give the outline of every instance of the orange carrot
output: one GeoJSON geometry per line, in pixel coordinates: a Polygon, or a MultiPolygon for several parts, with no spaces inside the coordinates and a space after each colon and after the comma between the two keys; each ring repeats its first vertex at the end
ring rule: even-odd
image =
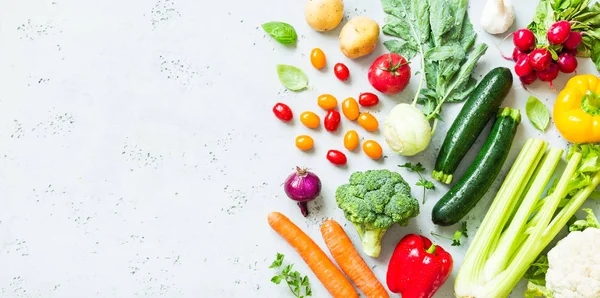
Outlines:
{"type": "Polygon", "coordinates": [[[344,275],[311,238],[285,216],[278,212],[271,212],[268,216],[268,222],[272,229],[276,231],[281,236],[297,251],[324,286],[334,298],[358,298],[358,293],[344,275]]]}
{"type": "Polygon", "coordinates": [[[325,242],[334,259],[344,272],[365,295],[367,298],[389,298],[389,294],[356,250],[351,241],[339,223],[334,220],[326,220],[321,227],[321,232],[325,242]]]}

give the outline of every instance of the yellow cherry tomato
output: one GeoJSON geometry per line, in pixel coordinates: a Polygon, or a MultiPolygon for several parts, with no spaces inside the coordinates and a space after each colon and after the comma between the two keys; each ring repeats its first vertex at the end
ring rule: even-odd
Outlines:
{"type": "Polygon", "coordinates": [[[320,123],[320,117],[314,113],[309,111],[305,111],[307,112],[303,112],[300,116],[300,120],[305,126],[309,128],[313,128],[313,129],[318,127],[320,123]]]}
{"type": "Polygon", "coordinates": [[[336,108],[337,106],[337,99],[333,96],[329,94],[323,94],[318,97],[318,106],[326,110],[330,110],[336,108]]]}
{"type": "Polygon", "coordinates": [[[296,138],[295,143],[297,148],[303,151],[306,151],[312,149],[314,145],[314,141],[310,136],[306,135],[301,135],[296,138]]]}
{"type": "Polygon", "coordinates": [[[376,118],[372,115],[370,113],[362,112],[358,118],[358,124],[366,130],[369,131],[374,131],[378,129],[378,122],[376,118]]]}
{"type": "Polygon", "coordinates": [[[323,51],[319,48],[314,48],[311,52],[310,56],[310,60],[313,67],[317,69],[321,69],[325,67],[326,63],[326,57],[323,51]]]}
{"type": "Polygon", "coordinates": [[[363,143],[363,151],[364,151],[366,155],[375,160],[379,159],[382,155],[382,148],[376,141],[372,140],[368,140],[363,143]]]}
{"type": "Polygon", "coordinates": [[[355,149],[359,144],[359,137],[356,131],[352,130],[350,130],[345,134],[344,139],[344,147],[349,150],[351,151],[355,149]]]}
{"type": "Polygon", "coordinates": [[[350,97],[349,97],[342,102],[342,111],[345,116],[347,119],[352,121],[357,119],[358,118],[360,113],[359,106],[357,102],[354,98],[350,97]]]}

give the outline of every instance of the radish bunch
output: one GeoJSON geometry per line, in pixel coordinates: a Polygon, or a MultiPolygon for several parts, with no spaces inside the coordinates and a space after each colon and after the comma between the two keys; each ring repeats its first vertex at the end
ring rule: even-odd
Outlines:
{"type": "Polygon", "coordinates": [[[582,36],[580,32],[571,31],[571,24],[566,21],[558,21],[551,25],[547,32],[547,39],[549,44],[538,45],[534,33],[528,29],[520,29],[513,33],[513,43],[515,46],[512,56],[512,60],[516,62],[514,69],[523,84],[528,85],[533,83],[538,79],[542,81],[547,82],[552,86],[552,81],[557,78],[559,72],[567,73],[571,73],[575,71],[578,65],[575,57],[577,53],[577,47],[582,43],[582,36]]]}

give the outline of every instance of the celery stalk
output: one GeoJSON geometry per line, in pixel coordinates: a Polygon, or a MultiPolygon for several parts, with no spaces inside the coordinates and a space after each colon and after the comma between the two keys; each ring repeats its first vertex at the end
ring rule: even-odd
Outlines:
{"type": "Polygon", "coordinates": [[[477,233],[468,250],[461,269],[458,274],[455,284],[455,292],[458,297],[477,297],[473,294],[482,290],[485,286],[485,280],[483,274],[484,265],[489,255],[493,250],[508,219],[507,214],[511,214],[527,185],[546,149],[548,144],[542,140],[538,139],[529,139],[523,147],[495,198],[479,229],[487,232],[485,233],[477,233]]]}
{"type": "Polygon", "coordinates": [[[494,251],[486,263],[484,269],[484,273],[487,280],[490,280],[506,268],[509,261],[526,238],[526,234],[524,234],[525,225],[536,203],[546,187],[561,158],[563,151],[562,149],[552,148],[546,155],[535,173],[521,202],[517,204],[518,208],[513,208],[513,210],[517,210],[509,224],[508,228],[501,235],[500,240],[494,251]]]}
{"type": "Polygon", "coordinates": [[[507,297],[516,285],[532,263],[546,246],[541,242],[543,234],[551,220],[562,198],[566,196],[567,186],[572,177],[578,168],[581,157],[581,153],[575,153],[569,161],[565,170],[561,176],[557,185],[553,193],[547,198],[544,204],[532,221],[536,224],[524,232],[529,234],[525,241],[519,248],[511,262],[505,270],[495,276],[483,289],[476,297],[507,297]]]}

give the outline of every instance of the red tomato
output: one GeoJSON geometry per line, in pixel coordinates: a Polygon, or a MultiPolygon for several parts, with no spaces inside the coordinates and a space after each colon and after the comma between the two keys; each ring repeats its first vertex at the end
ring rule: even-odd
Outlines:
{"type": "Polygon", "coordinates": [[[293,118],[293,114],[291,109],[290,108],[290,107],[285,104],[281,103],[277,103],[273,108],[273,112],[277,118],[281,120],[286,122],[291,120],[293,118]]]}
{"type": "Polygon", "coordinates": [[[337,78],[342,81],[344,81],[348,78],[350,74],[349,70],[345,65],[341,63],[337,63],[334,67],[334,73],[337,78]]]}
{"type": "Polygon", "coordinates": [[[329,150],[327,153],[327,159],[332,163],[336,165],[343,165],[347,163],[347,159],[345,155],[341,152],[337,150],[329,150]]]}
{"type": "Polygon", "coordinates": [[[338,111],[334,110],[329,110],[326,115],[324,119],[324,125],[326,130],[331,132],[335,131],[338,127],[341,119],[340,113],[338,111]]]}
{"type": "Polygon", "coordinates": [[[368,107],[373,106],[378,104],[379,100],[378,96],[374,94],[369,92],[364,92],[366,93],[361,93],[359,97],[359,104],[362,106],[368,107]]]}
{"type": "Polygon", "coordinates": [[[368,78],[371,85],[377,90],[386,94],[395,94],[403,90],[409,82],[411,74],[411,70],[405,58],[400,55],[393,53],[389,53],[381,56],[376,59],[371,66],[368,72],[368,78]]]}

